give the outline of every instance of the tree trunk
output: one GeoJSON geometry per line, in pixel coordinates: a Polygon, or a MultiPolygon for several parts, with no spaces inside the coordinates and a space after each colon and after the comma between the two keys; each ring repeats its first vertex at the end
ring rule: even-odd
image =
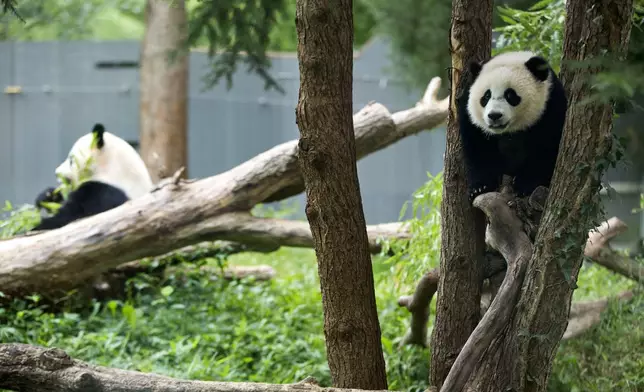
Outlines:
{"type": "Polygon", "coordinates": [[[306,213],[313,235],[317,258],[324,312],[324,328],[329,367],[334,386],[340,388],[387,389],[387,383],[375,297],[372,269],[358,179],[356,160],[356,146],[352,121],[353,21],[351,0],[297,0],[296,23],[298,38],[298,55],[300,74],[300,86],[296,117],[301,137],[299,143],[299,163],[304,180],[307,198],[306,213]]]}
{"type": "Polygon", "coordinates": [[[186,47],[187,27],[187,19],[184,0],[171,1],[165,0],[146,0],[146,25],[141,52],[140,91],[140,135],[141,155],[150,172],[153,182],[157,182],[162,178],[169,177],[181,167],[186,167],[183,176],[187,176],[187,117],[189,52],[186,47]]]}
{"type": "Polygon", "coordinates": [[[519,378],[520,391],[545,391],[556,351],[566,328],[572,296],[582,260],[582,252],[588,229],[598,217],[600,180],[611,162],[613,106],[599,102],[582,103],[592,92],[591,78],[602,69],[598,66],[580,68],[575,62],[597,59],[604,56],[605,50],[615,61],[626,53],[632,24],[633,0],[606,0],[602,1],[568,0],[561,75],[569,101],[566,123],[557,164],[545,211],[536,240],[519,307],[527,310],[519,315],[516,330],[529,332],[518,336],[519,359],[514,370],[519,378]],[[543,338],[533,339],[536,335],[543,338]]]}
{"type": "Polygon", "coordinates": [[[450,47],[452,55],[451,90],[445,153],[443,195],[441,209],[441,254],[436,315],[431,345],[430,385],[440,388],[460,350],[479,321],[482,280],[482,259],[485,249],[485,221],[482,213],[470,205],[467,195],[467,182],[463,160],[455,98],[460,96],[463,86],[460,82],[469,62],[486,60],[490,57],[492,36],[492,0],[453,0],[452,5],[452,16],[450,38],[450,47]]]}

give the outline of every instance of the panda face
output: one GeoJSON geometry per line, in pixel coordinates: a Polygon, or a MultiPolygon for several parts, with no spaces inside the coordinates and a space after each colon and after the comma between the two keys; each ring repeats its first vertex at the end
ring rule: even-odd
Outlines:
{"type": "Polygon", "coordinates": [[[90,133],[83,136],[76,141],[69,152],[67,157],[55,170],[56,175],[76,184],[85,178],[91,179],[97,171],[97,157],[99,161],[102,150],[95,146],[92,147],[93,134],[90,133]]]}
{"type": "Polygon", "coordinates": [[[492,134],[501,134],[522,131],[535,124],[543,114],[548,100],[551,82],[549,73],[547,69],[539,68],[544,66],[544,61],[530,52],[510,52],[495,57],[478,69],[478,74],[469,91],[468,110],[471,121],[485,132],[492,134]]]}
{"type": "Polygon", "coordinates": [[[513,122],[516,113],[516,109],[521,103],[522,99],[512,87],[496,86],[491,86],[480,99],[480,104],[483,109],[483,119],[487,127],[492,131],[497,131],[502,132],[510,127],[508,126],[513,122]]]}

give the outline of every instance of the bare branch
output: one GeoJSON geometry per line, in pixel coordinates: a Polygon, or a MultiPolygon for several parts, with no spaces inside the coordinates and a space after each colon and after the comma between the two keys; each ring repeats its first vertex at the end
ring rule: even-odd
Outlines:
{"type": "Polygon", "coordinates": [[[590,231],[588,237],[584,251],[585,256],[592,258],[599,256],[601,249],[605,248],[608,242],[615,237],[627,231],[628,227],[623,221],[616,217],[612,217],[595,229],[590,231]]]}
{"type": "Polygon", "coordinates": [[[399,345],[414,344],[419,345],[424,347],[428,347],[427,330],[427,324],[429,316],[429,306],[434,295],[438,288],[439,269],[435,269],[425,274],[419,281],[413,296],[403,296],[399,298],[398,305],[407,308],[411,314],[411,318],[410,329],[399,345]]]}

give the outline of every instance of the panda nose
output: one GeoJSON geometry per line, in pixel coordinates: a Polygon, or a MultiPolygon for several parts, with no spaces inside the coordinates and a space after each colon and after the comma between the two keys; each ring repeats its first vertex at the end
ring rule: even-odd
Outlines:
{"type": "Polygon", "coordinates": [[[496,121],[500,119],[503,115],[502,113],[498,112],[490,112],[488,115],[488,116],[491,120],[496,121]]]}

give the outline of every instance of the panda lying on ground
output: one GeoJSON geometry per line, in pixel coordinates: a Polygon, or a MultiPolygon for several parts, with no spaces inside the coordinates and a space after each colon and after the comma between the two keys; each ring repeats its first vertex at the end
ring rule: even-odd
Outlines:
{"type": "Polygon", "coordinates": [[[549,187],[554,171],[566,115],[567,101],[563,85],[546,60],[530,52],[505,52],[482,64],[474,63],[470,65],[471,83],[457,102],[460,130],[468,179],[468,188],[470,203],[477,195],[498,190],[503,174],[514,176],[513,189],[519,197],[529,196],[539,186],[549,187]]]}
{"type": "MultiPolygon", "coordinates": [[[[98,214],[111,209],[151,191],[153,184],[144,162],[134,148],[124,140],[106,131],[102,124],[96,124],[91,132],[78,139],[72,147],[66,160],[60,164],[56,170],[56,175],[77,184],[81,177],[85,181],[76,189],[70,193],[68,199],[64,201],[57,213],[50,217],[42,219],[41,223],[31,230],[49,230],[62,227],[76,220],[98,214]]],[[[61,201],[61,196],[57,193],[53,192],[53,188],[48,188],[37,197],[35,205],[40,206],[42,202],[61,201]]]]}

